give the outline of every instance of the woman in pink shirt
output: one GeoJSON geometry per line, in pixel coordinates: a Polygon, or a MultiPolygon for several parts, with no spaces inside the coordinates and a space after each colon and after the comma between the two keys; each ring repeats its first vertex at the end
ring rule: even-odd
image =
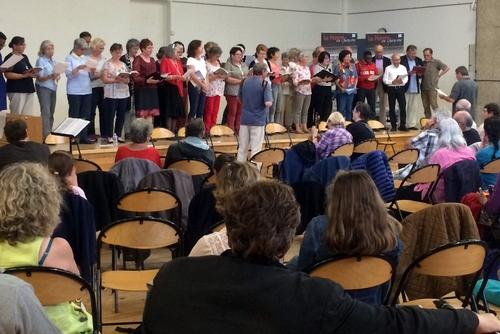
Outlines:
{"type": "MultiPolygon", "coordinates": [[[[440,132],[438,143],[438,148],[430,157],[428,161],[429,164],[438,164],[441,168],[441,172],[452,165],[460,161],[467,160],[476,160],[474,150],[468,147],[458,124],[453,118],[443,119],[439,124],[440,132]]],[[[433,197],[436,203],[440,203],[445,201],[444,185],[444,181],[441,177],[434,191],[433,197]]],[[[429,188],[429,184],[420,184],[415,186],[415,191],[421,192],[422,199],[426,195],[429,188]]]]}

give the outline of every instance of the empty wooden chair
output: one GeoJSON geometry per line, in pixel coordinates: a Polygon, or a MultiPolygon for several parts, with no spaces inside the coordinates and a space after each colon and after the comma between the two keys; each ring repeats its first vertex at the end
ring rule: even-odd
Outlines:
{"type": "Polygon", "coordinates": [[[182,127],[178,129],[177,133],[177,137],[180,138],[185,138],[186,136],[186,128],[184,127],[182,127]]]}
{"type": "Polygon", "coordinates": [[[430,120],[430,119],[423,117],[421,118],[420,118],[419,122],[421,129],[424,129],[427,125],[430,120]]]}
{"type": "Polygon", "coordinates": [[[255,163],[259,166],[260,164],[260,172],[263,177],[269,178],[273,178],[273,167],[279,165],[280,162],[284,160],[285,156],[285,151],[280,148],[268,148],[257,153],[249,159],[251,162],[255,163]]]}
{"type": "Polygon", "coordinates": [[[270,137],[277,135],[283,134],[287,134],[288,138],[288,148],[292,146],[292,141],[290,133],[288,129],[282,125],[278,123],[267,123],[265,127],[265,140],[267,149],[272,147],[270,140],[270,137]]]}
{"type": "Polygon", "coordinates": [[[389,164],[396,164],[397,169],[400,164],[403,165],[407,165],[412,164],[414,168],[415,164],[418,159],[419,155],[419,151],[418,149],[410,148],[411,149],[407,149],[400,151],[396,153],[390,157],[388,159],[389,164]]]}
{"type": "Polygon", "coordinates": [[[396,142],[391,139],[389,130],[387,129],[385,125],[380,122],[376,120],[368,120],[368,125],[372,130],[385,132],[386,136],[386,139],[380,140],[378,140],[378,145],[383,146],[384,146],[384,153],[386,150],[387,146],[391,146],[393,153],[396,153],[395,148],[396,142]]]}
{"type": "Polygon", "coordinates": [[[368,153],[377,150],[378,143],[376,139],[368,139],[354,146],[354,148],[353,153],[362,154],[368,153]]]}
{"type": "Polygon", "coordinates": [[[318,125],[318,131],[321,133],[326,132],[328,130],[327,126],[327,122],[325,121],[321,121],[318,125]]]}
{"type": "Polygon", "coordinates": [[[57,135],[49,134],[45,139],[45,144],[49,145],[68,144],[69,142],[69,138],[67,137],[57,135]]]}
{"type": "Polygon", "coordinates": [[[351,157],[353,153],[354,149],[354,144],[350,143],[346,143],[336,148],[331,154],[331,156],[344,156],[351,157]]]}
{"type": "Polygon", "coordinates": [[[153,147],[155,146],[155,142],[161,140],[165,140],[175,138],[175,134],[171,131],[165,128],[157,127],[159,128],[154,128],[151,135],[151,141],[153,145],[153,147]]]}
{"type": "Polygon", "coordinates": [[[74,165],[76,169],[77,174],[89,171],[102,171],[102,168],[96,163],[92,161],[80,158],[76,159],[75,160],[74,165]]]}
{"type": "Polygon", "coordinates": [[[238,150],[239,142],[237,136],[233,130],[227,126],[223,125],[214,125],[210,130],[209,137],[210,145],[216,154],[224,154],[222,153],[236,155],[238,150]],[[227,144],[231,144],[229,145],[233,146],[228,148],[220,147],[215,148],[214,143],[214,137],[224,137],[228,139],[227,144]],[[231,143],[235,141],[235,144],[231,143]]]}

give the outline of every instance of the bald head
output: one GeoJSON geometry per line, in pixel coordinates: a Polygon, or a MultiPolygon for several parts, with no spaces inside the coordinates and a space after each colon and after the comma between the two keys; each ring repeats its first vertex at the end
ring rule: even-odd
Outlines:
{"type": "Polygon", "coordinates": [[[379,44],[375,46],[374,51],[376,57],[378,58],[382,58],[383,56],[384,51],[384,47],[380,44],[379,44]]]}
{"type": "Polygon", "coordinates": [[[458,111],[466,111],[470,112],[471,107],[471,103],[466,99],[462,99],[458,100],[455,106],[455,109],[458,111]]]}
{"type": "Polygon", "coordinates": [[[454,114],[453,118],[459,125],[462,131],[466,131],[470,129],[471,128],[473,124],[473,120],[469,112],[465,111],[461,110],[463,111],[458,111],[454,114]]]}
{"type": "Polygon", "coordinates": [[[397,53],[393,53],[392,57],[391,55],[392,64],[397,67],[399,66],[400,62],[400,55],[397,53]]]}

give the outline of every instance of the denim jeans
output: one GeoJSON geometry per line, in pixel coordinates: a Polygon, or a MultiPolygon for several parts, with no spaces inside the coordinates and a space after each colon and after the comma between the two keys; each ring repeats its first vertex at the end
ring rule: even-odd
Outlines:
{"type": "Polygon", "coordinates": [[[339,105],[337,107],[339,112],[343,115],[346,120],[350,121],[352,117],[352,107],[353,101],[355,94],[339,93],[337,99],[339,105]]]}
{"type": "Polygon", "coordinates": [[[195,118],[202,118],[203,116],[205,104],[205,94],[200,88],[196,87],[189,83],[188,88],[189,101],[190,105],[189,116],[190,119],[195,118]]]}

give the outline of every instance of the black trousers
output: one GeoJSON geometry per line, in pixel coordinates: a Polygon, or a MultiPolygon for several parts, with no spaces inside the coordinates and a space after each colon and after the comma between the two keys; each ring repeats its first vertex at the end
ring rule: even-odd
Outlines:
{"type": "Polygon", "coordinates": [[[312,93],[311,102],[312,108],[310,108],[311,114],[310,116],[314,123],[314,119],[312,113],[314,112],[319,114],[320,121],[326,121],[331,113],[332,111],[332,95],[331,86],[325,86],[315,85],[312,89],[312,93]]]}
{"type": "Polygon", "coordinates": [[[396,127],[397,121],[395,110],[395,104],[397,99],[400,113],[400,126],[406,126],[406,107],[405,90],[403,85],[399,87],[388,87],[389,112],[391,125],[392,127],[396,127]]]}
{"type": "Polygon", "coordinates": [[[370,89],[358,88],[357,91],[357,98],[356,102],[365,102],[365,98],[367,100],[366,101],[370,107],[370,119],[374,119],[376,115],[375,109],[376,97],[376,90],[374,89],[370,89]]]}

